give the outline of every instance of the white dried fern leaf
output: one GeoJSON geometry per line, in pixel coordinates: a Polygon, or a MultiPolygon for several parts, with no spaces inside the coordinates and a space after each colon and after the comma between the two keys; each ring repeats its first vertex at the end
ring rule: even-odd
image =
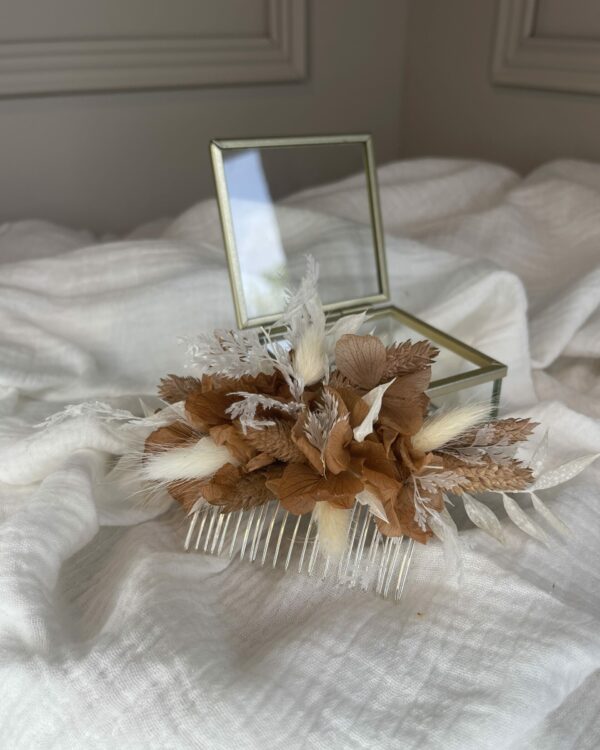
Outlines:
{"type": "Polygon", "coordinates": [[[294,360],[295,377],[305,383],[310,384],[322,378],[328,372],[329,364],[326,349],[325,331],[326,327],[326,318],[317,288],[319,269],[314,257],[308,255],[306,259],[306,272],[297,290],[285,289],[285,307],[281,317],[274,323],[274,327],[283,326],[286,330],[287,337],[296,353],[294,360]]]}
{"type": "Polygon", "coordinates": [[[248,428],[259,429],[276,424],[272,419],[261,419],[256,416],[256,413],[259,408],[277,409],[282,412],[293,414],[301,410],[304,406],[300,403],[294,402],[283,402],[265,395],[257,393],[241,392],[232,393],[232,395],[242,396],[241,400],[236,401],[227,408],[226,412],[230,415],[232,419],[239,419],[244,435],[248,428]]]}
{"type": "Polygon", "coordinates": [[[291,395],[296,401],[300,401],[304,388],[304,381],[300,374],[296,372],[291,358],[290,347],[282,342],[273,340],[269,330],[263,328],[263,334],[267,350],[271,358],[272,364],[283,376],[290,389],[291,395]]]}
{"type": "Polygon", "coordinates": [[[244,375],[250,375],[254,376],[262,372],[269,373],[273,371],[274,364],[265,345],[260,339],[260,334],[258,330],[235,331],[231,330],[218,330],[211,334],[199,335],[195,341],[188,341],[187,353],[191,365],[199,368],[203,373],[216,374],[232,377],[240,377],[244,375]]]}
{"type": "Polygon", "coordinates": [[[326,390],[323,394],[321,401],[316,409],[307,413],[304,431],[307,438],[312,445],[322,452],[327,444],[330,434],[334,427],[340,419],[338,411],[338,402],[336,397],[331,393],[326,390]]]}
{"type": "Polygon", "coordinates": [[[97,401],[85,402],[66,406],[63,410],[48,417],[41,422],[35,425],[35,428],[45,429],[55,427],[68,420],[83,417],[92,417],[104,422],[119,421],[128,421],[137,419],[133,413],[127,410],[120,409],[116,409],[103,402],[97,401]]]}

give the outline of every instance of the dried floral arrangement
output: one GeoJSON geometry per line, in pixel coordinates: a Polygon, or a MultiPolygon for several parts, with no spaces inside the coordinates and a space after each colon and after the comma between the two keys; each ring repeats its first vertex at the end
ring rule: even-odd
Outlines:
{"type": "Polygon", "coordinates": [[[526,493],[531,499],[535,510],[554,530],[566,529],[536,493],[577,475],[594,457],[588,456],[557,468],[546,469],[541,448],[528,466],[516,457],[516,450],[529,438],[536,424],[527,419],[489,419],[490,405],[470,405],[431,414],[427,390],[437,349],[427,341],[398,343],[387,346],[375,335],[358,335],[367,317],[365,313],[346,316],[328,325],[317,290],[318,268],[309,258],[307,274],[297,290],[287,293],[285,312],[271,330],[219,331],[190,343],[190,355],[198,376],[167,376],[158,391],[168,406],[159,425],[147,438],[136,468],[144,482],[165,489],[193,517],[211,505],[220,516],[262,507],[276,500],[293,517],[309,513],[318,527],[320,547],[331,560],[340,560],[347,550],[353,508],[364,506],[384,539],[409,538],[424,544],[434,535],[450,546],[456,542],[456,527],[446,507],[461,498],[470,521],[502,542],[503,525],[489,506],[473,494],[492,492],[501,494],[508,517],[523,531],[541,541],[549,540],[545,530],[507,493],[526,493]]]}

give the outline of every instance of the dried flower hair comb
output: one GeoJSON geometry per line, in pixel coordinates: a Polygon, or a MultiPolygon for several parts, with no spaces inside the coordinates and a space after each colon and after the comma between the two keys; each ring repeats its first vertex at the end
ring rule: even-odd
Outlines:
{"type": "Polygon", "coordinates": [[[414,548],[436,535],[455,558],[459,534],[447,507],[460,498],[472,523],[503,543],[503,525],[490,507],[473,494],[494,493],[501,495],[507,516],[525,533],[546,544],[550,540],[546,530],[521,508],[511,494],[527,495],[542,523],[563,534],[567,526],[548,508],[537,493],[579,475],[599,454],[583,456],[557,467],[547,467],[544,439],[527,465],[515,456],[536,425],[528,419],[489,419],[491,405],[467,405],[431,414],[427,390],[437,350],[427,341],[385,345],[377,336],[357,333],[365,326],[366,313],[349,315],[328,326],[317,291],[318,266],[309,257],[307,274],[297,291],[287,294],[285,312],[270,330],[218,331],[201,337],[188,349],[199,376],[166,376],[158,389],[165,407],[143,417],[99,403],[74,405],[47,420],[44,426],[87,414],[115,426],[125,448],[114,472],[141,489],[146,500],[174,498],[190,517],[184,548],[301,571],[399,600],[414,548]]]}
{"type": "Polygon", "coordinates": [[[524,532],[545,543],[549,536],[507,493],[526,493],[543,520],[560,532],[566,528],[535,493],[573,477],[596,457],[590,456],[546,472],[540,452],[529,467],[515,457],[517,446],[527,440],[536,425],[528,419],[488,420],[490,406],[469,405],[428,415],[429,401],[426,392],[437,351],[428,341],[384,345],[377,336],[357,334],[365,323],[365,313],[343,317],[328,327],[317,291],[317,265],[309,258],[307,275],[296,292],[288,293],[285,312],[271,330],[217,331],[190,344],[190,355],[199,377],[171,375],[162,380],[158,393],[170,406],[154,417],[161,424],[146,438],[143,452],[136,457],[135,470],[146,486],[167,490],[190,516],[185,548],[299,570],[398,599],[403,588],[415,542],[424,544],[435,534],[451,549],[456,543],[457,529],[447,509],[452,497],[459,496],[472,523],[503,542],[503,528],[496,514],[473,493],[490,492],[501,494],[508,517],[524,532]],[[285,333],[278,340],[273,333],[277,328],[285,333]]]}

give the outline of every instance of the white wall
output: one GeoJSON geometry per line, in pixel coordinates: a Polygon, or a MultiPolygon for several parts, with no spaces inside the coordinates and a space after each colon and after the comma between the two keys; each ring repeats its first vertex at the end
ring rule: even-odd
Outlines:
{"type": "MultiPolygon", "coordinates": [[[[210,138],[222,137],[371,131],[374,137],[379,162],[396,158],[399,152],[401,86],[406,0],[312,0],[308,5],[306,74],[302,80],[248,85],[204,85],[193,88],[164,88],[159,90],[8,96],[0,96],[0,222],[35,217],[102,232],[122,232],[146,220],[176,214],[213,191],[207,145],[210,138]]],[[[139,28],[132,19],[139,0],[119,0],[120,13],[99,20],[85,15],[95,3],[70,0],[6,0],[0,30],[0,52],[15,49],[8,44],[33,37],[37,44],[50,31],[56,39],[66,34],[56,22],[57,7],[69,20],[67,30],[71,36],[86,37],[86,23],[108,23],[117,45],[132,37],[146,39],[153,35],[147,15],[139,28]]],[[[171,38],[184,39],[188,26],[197,36],[206,21],[215,35],[227,34],[228,15],[213,13],[218,0],[176,0],[182,17],[169,20],[171,38]]],[[[79,67],[63,79],[75,86],[94,87],[93,75],[79,67]]],[[[264,20],[246,12],[247,19],[235,17],[235,24],[249,23],[248,33],[259,34],[264,20]]],[[[38,69],[30,87],[45,85],[56,88],[56,71],[41,76],[38,69]]],[[[222,73],[218,65],[208,64],[206,81],[222,73]]],[[[13,75],[4,75],[5,89],[22,85],[13,75]]],[[[161,80],[167,64],[150,71],[161,80]]],[[[164,16],[152,22],[165,24],[164,16]]]]}

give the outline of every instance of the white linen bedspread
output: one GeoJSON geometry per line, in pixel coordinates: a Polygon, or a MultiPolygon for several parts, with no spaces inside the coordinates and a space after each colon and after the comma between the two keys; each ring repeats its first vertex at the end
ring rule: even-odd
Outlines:
{"type": "MultiPolygon", "coordinates": [[[[88,748],[325,748],[595,749],[600,746],[600,468],[594,465],[572,483],[543,495],[555,512],[570,521],[571,537],[547,550],[508,524],[506,549],[473,528],[463,531],[464,573],[460,587],[446,575],[444,558],[437,542],[417,550],[404,601],[398,606],[358,592],[320,586],[302,576],[181,552],[185,520],[176,508],[154,517],[102,482],[110,453],[119,451],[118,440],[100,424],[84,416],[41,432],[32,426],[66,404],[95,398],[135,410],[166,372],[182,372],[183,350],[176,338],[234,322],[214,201],[197,205],[174,222],[142,228],[125,241],[95,244],[91,236],[32,221],[0,227],[0,566],[0,746],[6,750],[88,748]]],[[[498,165],[450,160],[421,160],[389,165],[379,170],[393,301],[509,364],[503,408],[535,417],[550,429],[550,450],[557,460],[600,450],[600,165],[553,162],[523,180],[498,165]]],[[[357,220],[352,180],[301,194],[292,203],[357,220]]]]}

